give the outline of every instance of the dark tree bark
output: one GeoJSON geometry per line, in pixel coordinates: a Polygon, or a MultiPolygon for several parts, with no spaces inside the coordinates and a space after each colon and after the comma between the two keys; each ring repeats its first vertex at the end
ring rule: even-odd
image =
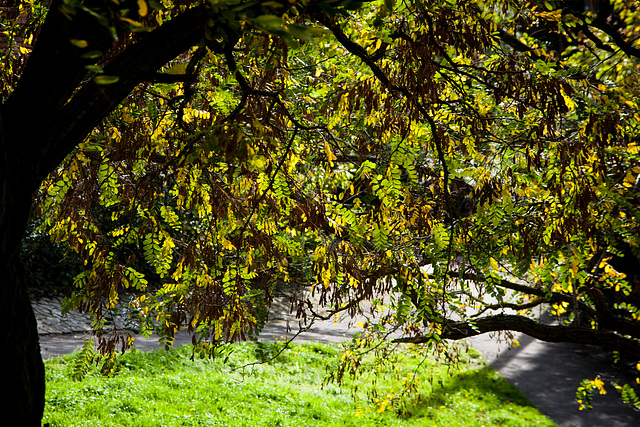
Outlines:
{"type": "Polygon", "coordinates": [[[22,164],[11,156],[13,145],[20,144],[20,139],[14,136],[3,124],[3,114],[0,113],[0,144],[2,148],[0,162],[0,323],[2,330],[0,337],[0,365],[4,371],[0,385],[0,406],[7,419],[16,420],[14,426],[40,426],[44,408],[45,386],[44,367],[40,352],[36,319],[27,292],[26,275],[20,259],[19,247],[28,221],[31,204],[31,188],[28,182],[24,182],[24,171],[18,167],[22,164]]]}
{"type": "Polygon", "coordinates": [[[14,420],[12,426],[40,426],[44,409],[45,387],[45,377],[44,366],[40,352],[36,319],[26,291],[25,273],[17,254],[9,259],[2,259],[0,266],[0,320],[3,330],[0,340],[0,365],[3,371],[0,393],[4,418],[14,420]]]}
{"type": "MultiPolygon", "coordinates": [[[[497,315],[480,318],[472,323],[452,321],[447,322],[440,338],[457,340],[490,332],[503,331],[517,331],[546,342],[566,342],[595,345],[605,349],[623,351],[626,355],[636,358],[640,358],[640,343],[635,339],[622,336],[611,332],[581,327],[546,325],[519,315],[497,315]]],[[[432,338],[419,336],[417,337],[400,338],[393,341],[409,343],[426,343],[432,338]]]]}

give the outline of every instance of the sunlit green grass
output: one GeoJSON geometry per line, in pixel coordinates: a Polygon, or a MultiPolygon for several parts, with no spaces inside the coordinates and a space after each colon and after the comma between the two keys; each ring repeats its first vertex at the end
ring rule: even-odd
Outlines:
{"type": "MultiPolygon", "coordinates": [[[[377,397],[371,398],[369,382],[364,376],[355,397],[350,387],[324,383],[328,366],[335,366],[340,356],[340,347],[315,344],[294,345],[275,360],[267,363],[242,367],[247,364],[275,353],[278,344],[250,344],[235,345],[229,358],[190,360],[191,347],[167,351],[135,352],[119,357],[116,372],[112,377],[100,376],[99,367],[94,367],[82,381],[72,380],[73,355],[46,360],[47,386],[45,421],[52,426],[310,426],[551,426],[555,425],[544,417],[514,388],[472,356],[454,375],[429,358],[424,373],[414,379],[419,385],[418,393],[398,398],[399,385],[394,382],[390,371],[377,370],[377,397]]],[[[394,368],[402,375],[419,360],[408,350],[409,355],[394,368]]]]}

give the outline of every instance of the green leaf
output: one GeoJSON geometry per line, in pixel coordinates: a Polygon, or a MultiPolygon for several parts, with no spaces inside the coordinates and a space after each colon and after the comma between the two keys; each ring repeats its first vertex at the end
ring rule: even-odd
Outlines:
{"type": "Polygon", "coordinates": [[[258,25],[268,30],[274,29],[282,27],[284,23],[283,19],[274,15],[262,15],[254,19],[254,20],[258,25]]]}
{"type": "MultiPolygon", "coordinates": [[[[87,52],[80,56],[86,59],[96,59],[102,57],[103,53],[102,52],[97,50],[87,52]]],[[[91,67],[91,65],[87,66],[84,67],[86,68],[91,67]]],[[[100,68],[101,67],[93,66],[94,67],[100,68]]]]}
{"type": "Polygon", "coordinates": [[[85,68],[86,69],[89,71],[97,73],[102,73],[103,71],[103,70],[100,66],[94,65],[86,65],[85,68]]]}
{"type": "Polygon", "coordinates": [[[117,76],[114,76],[103,75],[99,76],[96,76],[93,81],[97,84],[102,85],[106,85],[113,84],[119,81],[121,79],[117,76]]]}

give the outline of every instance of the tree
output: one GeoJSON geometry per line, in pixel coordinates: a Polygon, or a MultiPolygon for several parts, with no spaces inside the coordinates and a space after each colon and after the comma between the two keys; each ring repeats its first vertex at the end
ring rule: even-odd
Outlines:
{"type": "Polygon", "coordinates": [[[2,305],[4,364],[13,376],[7,383],[5,406],[22,415],[26,425],[37,425],[42,414],[44,382],[36,329],[17,252],[28,221],[32,194],[38,191],[36,209],[53,236],[76,250],[86,261],[86,271],[77,276],[78,294],[69,304],[96,314],[101,348],[112,353],[118,341],[126,348],[131,340],[105,321],[123,289],[132,287],[143,293],[133,302],[145,330],[153,329],[156,318],[169,345],[175,329],[185,325],[194,332],[194,343],[203,350],[259,332],[276,289],[286,283],[316,295],[318,304],[305,297],[292,304],[303,320],[321,315],[317,305],[327,307],[330,315],[363,311],[362,301],[374,312],[385,302],[388,309],[369,325],[368,337],[400,330],[400,341],[435,343],[491,331],[516,330],[543,340],[589,343],[640,358],[638,339],[638,135],[637,80],[639,13],[633,5],[614,3],[477,1],[473,2],[369,2],[357,10],[358,3],[333,1],[285,3],[231,0],[198,6],[187,2],[79,2],[54,0],[41,27],[39,3],[23,3],[29,25],[20,37],[37,41],[4,53],[2,121],[1,215],[2,305]],[[532,310],[549,305],[560,318],[559,325],[542,325],[532,310]]]}
{"type": "MultiPolygon", "coordinates": [[[[270,13],[280,15],[288,9],[281,5],[261,6],[259,2],[242,3],[236,2],[209,8],[189,2],[180,3],[152,4],[158,11],[150,15],[149,5],[144,1],[118,4],[98,1],[88,2],[54,0],[50,3],[26,2],[7,4],[5,10],[18,7],[27,28],[18,26],[16,20],[6,23],[8,36],[3,54],[3,101],[0,115],[2,124],[1,141],[3,153],[0,171],[1,221],[0,268],[2,272],[0,319],[7,328],[2,335],[2,361],[7,373],[3,386],[3,407],[26,425],[39,425],[44,405],[44,369],[39,351],[36,323],[27,297],[24,272],[19,259],[19,247],[31,212],[31,198],[43,181],[139,83],[164,77],[154,75],[163,65],[197,45],[206,35],[228,30],[231,35],[237,25],[235,7],[241,9],[244,17],[259,17],[270,13]],[[28,40],[35,40],[33,48],[28,47],[28,40]],[[48,8],[47,18],[41,20],[48,8]],[[14,45],[21,40],[23,45],[14,45]]],[[[335,3],[339,8],[340,2],[328,2],[328,7],[335,3]]]]}

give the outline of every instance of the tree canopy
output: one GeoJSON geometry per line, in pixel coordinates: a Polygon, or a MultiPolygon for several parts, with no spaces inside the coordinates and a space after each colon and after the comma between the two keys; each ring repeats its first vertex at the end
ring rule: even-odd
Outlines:
{"type": "MultiPolygon", "coordinates": [[[[5,148],[7,160],[16,152],[35,191],[35,214],[43,218],[42,227],[85,259],[85,270],[74,279],[78,289],[68,306],[95,313],[101,346],[106,352],[131,344],[127,334],[106,321],[123,290],[135,289],[137,298],[131,303],[147,333],[156,328],[169,344],[177,328],[188,327],[201,350],[257,335],[266,319],[276,291],[293,288],[292,307],[304,324],[315,317],[362,313],[370,317],[363,340],[400,336],[395,342],[434,343],[495,331],[519,331],[545,341],[593,344],[639,360],[640,252],[640,112],[638,105],[640,10],[633,2],[615,1],[370,1],[167,1],[82,2],[53,0],[49,16],[42,26],[45,5],[30,1],[19,3],[27,24],[5,23],[2,124],[12,131],[28,116],[41,127],[20,128],[34,143],[5,148]],[[557,320],[551,325],[541,322],[540,311],[549,310],[557,320]],[[24,92],[42,93],[38,107],[24,92]]],[[[625,401],[638,405],[632,387],[617,386],[625,401]]]]}

